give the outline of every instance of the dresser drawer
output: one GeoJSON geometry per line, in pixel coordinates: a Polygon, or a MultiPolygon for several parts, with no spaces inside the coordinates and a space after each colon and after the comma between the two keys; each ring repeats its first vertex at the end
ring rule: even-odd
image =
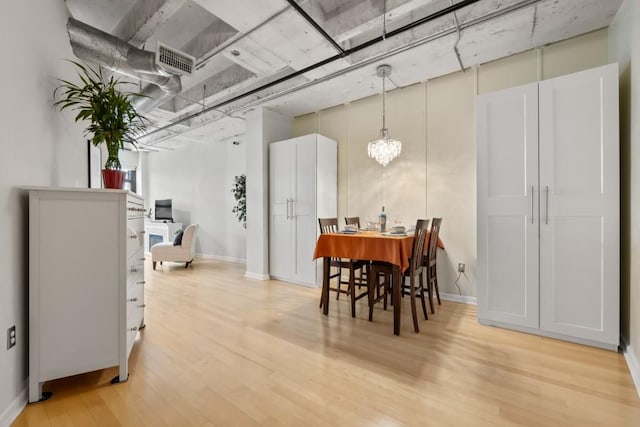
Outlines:
{"type": "Polygon", "coordinates": [[[142,218],[131,218],[127,220],[127,231],[126,229],[127,237],[126,236],[127,244],[127,256],[131,256],[139,250],[143,250],[144,240],[144,222],[142,218]]]}
{"type": "Polygon", "coordinates": [[[127,199],[127,218],[143,218],[145,211],[143,201],[139,199],[129,196],[127,199]]]}

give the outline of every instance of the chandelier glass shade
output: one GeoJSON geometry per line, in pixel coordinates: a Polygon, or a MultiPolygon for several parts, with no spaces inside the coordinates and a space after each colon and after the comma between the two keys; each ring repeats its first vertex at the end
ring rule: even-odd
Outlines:
{"type": "Polygon", "coordinates": [[[379,138],[373,140],[368,143],[368,156],[374,159],[384,167],[392,160],[401,153],[401,142],[390,137],[388,129],[386,126],[386,118],[385,85],[385,78],[391,74],[391,66],[387,65],[380,65],[376,71],[377,75],[383,79],[383,88],[382,93],[383,103],[382,126],[379,138]]]}
{"type": "Polygon", "coordinates": [[[389,137],[388,129],[382,128],[380,132],[380,137],[368,143],[368,153],[369,157],[374,159],[383,166],[385,166],[401,153],[401,142],[395,139],[389,137]]]}

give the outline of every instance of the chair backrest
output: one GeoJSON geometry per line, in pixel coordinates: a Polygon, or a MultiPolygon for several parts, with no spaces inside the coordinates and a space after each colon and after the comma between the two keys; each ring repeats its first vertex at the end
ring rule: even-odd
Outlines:
{"type": "Polygon", "coordinates": [[[430,238],[428,243],[427,252],[427,258],[429,265],[436,260],[437,250],[437,244],[439,236],[439,232],[443,219],[441,218],[433,218],[430,233],[430,238]]]}
{"type": "Polygon", "coordinates": [[[183,233],[183,237],[181,246],[185,248],[189,248],[191,254],[195,256],[195,248],[196,238],[195,240],[197,229],[198,231],[199,225],[197,224],[191,224],[185,228],[183,233]]]}
{"type": "Polygon", "coordinates": [[[337,218],[318,218],[320,230],[321,234],[330,233],[335,233],[339,231],[338,226],[338,222],[337,218]]]}
{"type": "Polygon", "coordinates": [[[415,228],[413,245],[412,252],[410,260],[410,269],[413,271],[420,269],[422,265],[426,237],[428,230],[430,220],[426,219],[418,219],[415,228]]]}
{"type": "Polygon", "coordinates": [[[345,224],[348,225],[356,225],[357,228],[360,228],[360,222],[359,217],[345,217],[345,224]]]}

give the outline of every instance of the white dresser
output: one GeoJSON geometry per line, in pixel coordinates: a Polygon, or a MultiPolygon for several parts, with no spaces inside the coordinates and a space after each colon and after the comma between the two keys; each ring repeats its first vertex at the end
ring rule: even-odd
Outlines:
{"type": "Polygon", "coordinates": [[[139,328],[144,327],[144,255],[143,251],[144,209],[143,198],[127,191],[66,188],[27,188],[29,192],[29,402],[36,402],[42,398],[42,384],[46,381],[115,366],[119,366],[119,374],[113,382],[128,379],[128,359],[139,328]]]}

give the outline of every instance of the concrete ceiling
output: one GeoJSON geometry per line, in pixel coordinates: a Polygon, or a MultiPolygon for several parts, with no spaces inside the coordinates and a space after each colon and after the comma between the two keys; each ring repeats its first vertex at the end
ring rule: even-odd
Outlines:
{"type": "Polygon", "coordinates": [[[192,75],[182,77],[183,92],[144,115],[153,120],[148,134],[140,140],[143,145],[160,149],[197,141],[211,142],[235,138],[244,133],[244,114],[252,108],[261,105],[290,116],[300,115],[380,93],[381,83],[375,72],[376,66],[386,62],[393,66],[392,81],[386,88],[401,87],[604,27],[609,25],[622,0],[425,0],[299,0],[295,3],[324,31],[324,36],[287,0],[65,0],[70,14],[76,19],[148,51],[155,51],[158,41],[196,57],[196,72],[192,75]],[[432,20],[427,18],[452,5],[462,8],[432,20]],[[396,30],[400,33],[364,47],[368,42],[396,30]],[[422,19],[428,21],[405,31],[399,30],[422,19]]]}

